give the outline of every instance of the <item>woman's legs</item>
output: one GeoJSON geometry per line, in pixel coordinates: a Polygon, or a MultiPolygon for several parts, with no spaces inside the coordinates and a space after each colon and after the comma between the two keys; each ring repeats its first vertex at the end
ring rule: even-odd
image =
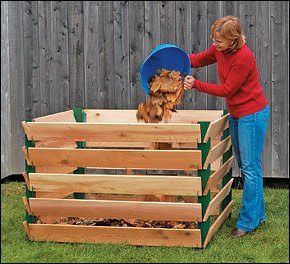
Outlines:
{"type": "Polygon", "coordinates": [[[237,134],[238,140],[235,135],[232,139],[234,150],[239,153],[238,162],[240,161],[241,172],[244,179],[243,195],[242,200],[242,207],[239,214],[236,227],[248,232],[254,230],[259,225],[261,221],[265,221],[266,218],[265,213],[265,207],[263,195],[263,185],[262,162],[262,157],[263,145],[266,132],[269,115],[269,107],[267,107],[256,113],[242,117],[236,120],[238,124],[237,134]],[[237,140],[238,142],[238,146],[233,142],[237,140]]]}

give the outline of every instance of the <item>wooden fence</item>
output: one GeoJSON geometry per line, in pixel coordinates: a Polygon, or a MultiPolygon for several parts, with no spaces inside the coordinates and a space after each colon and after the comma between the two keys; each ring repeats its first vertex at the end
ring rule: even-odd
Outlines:
{"type": "MultiPolygon", "coordinates": [[[[241,19],[247,39],[247,43],[255,54],[260,72],[260,80],[271,106],[271,116],[265,143],[263,162],[265,177],[288,178],[289,141],[288,132],[289,115],[288,110],[289,80],[288,76],[289,38],[289,1],[127,1],[1,1],[1,178],[23,172],[24,164],[21,149],[24,139],[24,133],[21,123],[26,118],[34,118],[67,110],[77,107],[87,108],[136,109],[138,103],[145,99],[140,82],[140,66],[151,50],[157,45],[163,43],[177,44],[189,52],[199,52],[211,45],[210,28],[214,21],[224,15],[236,15],[241,19]]],[[[195,91],[185,93],[181,109],[226,109],[224,99],[195,91]]],[[[192,70],[192,74],[199,79],[210,82],[218,82],[215,64],[207,67],[192,70]]],[[[239,174],[235,164],[233,175],[239,174]]]]}

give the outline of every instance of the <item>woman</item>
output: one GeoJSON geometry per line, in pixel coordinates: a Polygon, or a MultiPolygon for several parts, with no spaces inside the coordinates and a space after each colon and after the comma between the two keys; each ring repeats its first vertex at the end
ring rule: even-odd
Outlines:
{"type": "Polygon", "coordinates": [[[215,22],[211,29],[211,37],[214,42],[210,48],[198,54],[190,54],[191,67],[195,68],[205,66],[216,62],[220,84],[214,84],[208,83],[198,80],[191,76],[186,76],[184,82],[184,90],[194,89],[213,95],[225,97],[229,112],[230,133],[233,147],[238,164],[244,182],[242,203],[235,229],[232,230],[231,237],[242,237],[255,229],[266,220],[263,192],[262,156],[263,146],[265,136],[269,117],[269,108],[268,103],[262,88],[259,82],[259,75],[254,55],[250,49],[246,44],[246,39],[242,32],[241,24],[238,18],[233,16],[227,16],[221,18],[215,22]]]}

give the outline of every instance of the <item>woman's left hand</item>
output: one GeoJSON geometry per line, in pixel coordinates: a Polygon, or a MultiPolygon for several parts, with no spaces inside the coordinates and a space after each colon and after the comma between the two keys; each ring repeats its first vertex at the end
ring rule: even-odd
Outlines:
{"type": "Polygon", "coordinates": [[[195,79],[193,76],[187,75],[184,79],[184,89],[187,90],[192,89],[195,79]]]}

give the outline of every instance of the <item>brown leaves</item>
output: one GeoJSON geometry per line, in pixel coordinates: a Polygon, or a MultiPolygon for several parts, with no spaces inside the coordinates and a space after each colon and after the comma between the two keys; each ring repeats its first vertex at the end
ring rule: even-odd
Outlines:
{"type": "Polygon", "coordinates": [[[146,101],[139,104],[136,116],[138,120],[144,120],[145,123],[157,123],[163,120],[166,123],[170,121],[173,111],[176,111],[175,108],[177,105],[181,104],[181,98],[183,94],[183,87],[182,78],[179,71],[171,71],[164,69],[160,70],[162,71],[158,71],[156,75],[151,79],[150,84],[150,97],[146,101]]]}
{"type": "Polygon", "coordinates": [[[81,225],[100,226],[106,226],[125,227],[129,227],[158,228],[162,228],[185,229],[193,229],[197,228],[197,223],[195,222],[186,222],[164,221],[149,220],[129,219],[115,219],[97,218],[93,219],[89,218],[74,217],[70,217],[66,218],[65,217],[61,218],[61,224],[81,225]]]}

